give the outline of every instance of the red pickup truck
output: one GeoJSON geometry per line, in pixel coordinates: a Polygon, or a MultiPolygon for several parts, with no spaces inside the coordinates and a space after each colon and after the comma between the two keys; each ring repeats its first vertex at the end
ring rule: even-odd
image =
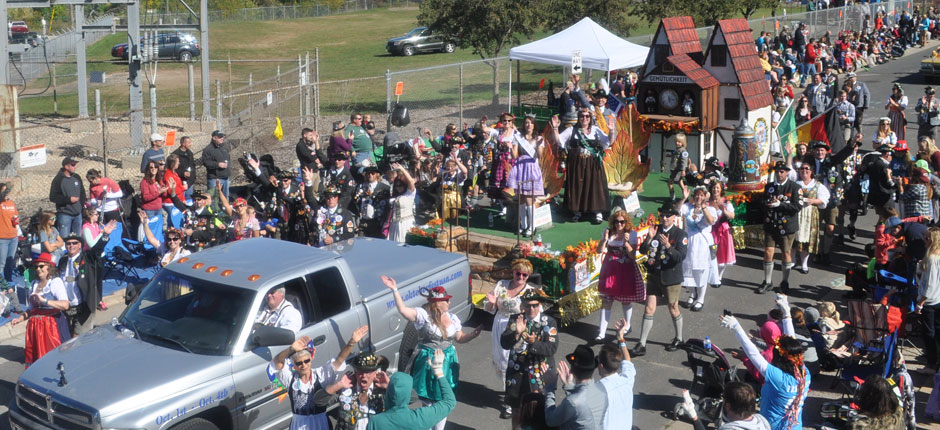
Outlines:
{"type": "Polygon", "coordinates": [[[10,24],[10,31],[12,34],[23,33],[29,33],[28,25],[23,21],[12,21],[10,24]]]}

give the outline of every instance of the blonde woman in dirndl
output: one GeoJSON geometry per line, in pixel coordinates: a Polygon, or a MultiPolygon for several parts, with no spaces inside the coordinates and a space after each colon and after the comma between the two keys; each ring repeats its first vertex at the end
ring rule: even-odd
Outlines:
{"type": "Polygon", "coordinates": [[[621,303],[629,333],[632,314],[632,303],[646,301],[646,285],[636,261],[637,233],[634,229],[631,218],[625,210],[619,210],[610,215],[608,227],[604,230],[602,239],[598,245],[597,253],[606,253],[601,266],[598,285],[598,291],[603,301],[600,311],[599,328],[596,340],[600,341],[605,338],[613,302],[617,301],[621,303]]]}

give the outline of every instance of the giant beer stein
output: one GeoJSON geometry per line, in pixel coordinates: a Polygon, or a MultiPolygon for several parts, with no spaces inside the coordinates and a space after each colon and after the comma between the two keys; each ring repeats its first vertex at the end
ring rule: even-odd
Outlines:
{"type": "Polygon", "coordinates": [[[759,143],[755,137],[755,131],[742,119],[741,123],[734,131],[732,143],[732,150],[730,163],[728,190],[745,191],[757,190],[762,189],[760,157],[762,152],[759,143]]]}

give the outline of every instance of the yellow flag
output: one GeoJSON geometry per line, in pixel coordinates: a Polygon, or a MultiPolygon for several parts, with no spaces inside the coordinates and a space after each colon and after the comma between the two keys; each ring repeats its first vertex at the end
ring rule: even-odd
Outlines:
{"type": "Polygon", "coordinates": [[[279,117],[276,117],[276,126],[273,133],[274,137],[279,141],[283,139],[283,135],[284,135],[279,117]]]}

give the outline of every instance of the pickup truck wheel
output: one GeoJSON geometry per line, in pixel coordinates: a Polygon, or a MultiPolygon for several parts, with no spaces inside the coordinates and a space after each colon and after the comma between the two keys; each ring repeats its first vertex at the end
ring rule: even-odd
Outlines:
{"type": "Polygon", "coordinates": [[[220,430],[217,426],[211,422],[205,419],[201,418],[194,418],[183,422],[173,427],[172,426],[172,430],[220,430]]]}
{"type": "Polygon", "coordinates": [[[454,52],[456,47],[454,43],[452,42],[446,42],[443,47],[442,52],[447,53],[452,53],[454,52]]]}
{"type": "Polygon", "coordinates": [[[412,56],[415,52],[415,50],[414,46],[408,45],[407,45],[402,48],[402,55],[407,56],[412,56]]]}
{"type": "Polygon", "coordinates": [[[192,59],[192,53],[188,51],[182,51],[179,55],[179,61],[182,62],[187,63],[191,61],[192,59]]]}
{"type": "Polygon", "coordinates": [[[419,341],[419,334],[413,323],[409,322],[403,333],[402,340],[400,346],[398,367],[398,371],[404,372],[412,361],[415,349],[419,341]]]}

